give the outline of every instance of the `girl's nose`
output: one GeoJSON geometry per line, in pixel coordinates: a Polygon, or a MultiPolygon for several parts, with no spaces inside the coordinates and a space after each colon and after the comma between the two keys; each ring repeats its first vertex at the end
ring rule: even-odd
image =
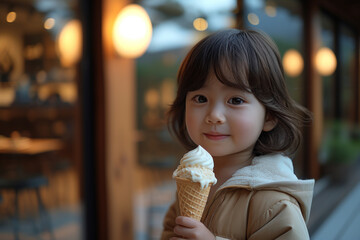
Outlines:
{"type": "Polygon", "coordinates": [[[215,106],[211,108],[210,108],[205,120],[207,124],[223,124],[225,121],[225,117],[223,112],[221,108],[221,106],[215,106]]]}

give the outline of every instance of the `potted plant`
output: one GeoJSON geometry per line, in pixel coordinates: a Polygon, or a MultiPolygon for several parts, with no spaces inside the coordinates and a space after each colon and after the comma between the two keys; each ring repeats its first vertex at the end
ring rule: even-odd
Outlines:
{"type": "Polygon", "coordinates": [[[329,174],[333,181],[340,182],[346,181],[349,176],[350,176],[349,172],[360,157],[360,132],[358,128],[351,127],[350,125],[340,121],[335,121],[330,124],[325,134],[320,150],[320,161],[324,164],[324,168],[325,174],[329,174]]]}

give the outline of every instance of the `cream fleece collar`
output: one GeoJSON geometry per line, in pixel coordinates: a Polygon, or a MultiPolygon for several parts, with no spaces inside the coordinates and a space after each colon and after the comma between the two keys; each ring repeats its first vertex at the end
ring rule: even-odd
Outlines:
{"type": "Polygon", "coordinates": [[[310,214],[314,184],[314,179],[306,180],[299,180],[293,172],[293,165],[291,159],[280,154],[270,154],[268,155],[261,156],[253,158],[252,164],[236,171],[231,178],[226,181],[217,191],[227,187],[236,187],[256,189],[273,189],[287,193],[296,198],[299,203],[305,220],[308,221],[310,214]]]}
{"type": "Polygon", "coordinates": [[[287,157],[280,154],[271,154],[267,155],[259,156],[254,158],[251,165],[247,166],[236,171],[231,178],[224,183],[221,188],[228,186],[235,185],[244,185],[253,188],[266,184],[284,182],[301,182],[305,183],[304,180],[299,180],[294,173],[293,165],[291,159],[287,157]]]}

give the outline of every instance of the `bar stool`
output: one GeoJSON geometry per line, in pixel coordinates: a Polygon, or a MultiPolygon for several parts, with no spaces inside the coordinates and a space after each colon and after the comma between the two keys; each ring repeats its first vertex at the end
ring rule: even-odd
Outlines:
{"type": "Polygon", "coordinates": [[[2,189],[13,190],[15,193],[15,197],[14,204],[15,208],[14,225],[14,235],[16,240],[19,240],[19,227],[20,222],[19,213],[19,193],[23,190],[34,190],[36,194],[36,197],[38,205],[38,212],[40,220],[43,219],[42,224],[46,225],[47,229],[50,234],[51,239],[54,239],[54,237],[50,219],[50,216],[47,211],[43,203],[40,193],[40,187],[48,185],[48,180],[45,176],[41,175],[37,175],[33,176],[28,176],[5,178],[0,178],[0,190],[2,189]]]}

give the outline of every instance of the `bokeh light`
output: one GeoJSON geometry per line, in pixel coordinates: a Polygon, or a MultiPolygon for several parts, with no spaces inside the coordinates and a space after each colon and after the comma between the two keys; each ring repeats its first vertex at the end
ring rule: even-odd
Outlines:
{"type": "Polygon", "coordinates": [[[303,59],[301,55],[297,50],[293,49],[288,49],[290,50],[286,51],[283,57],[283,62],[284,70],[286,74],[292,77],[296,77],[297,76],[303,71],[304,63],[303,59]]]}
{"type": "Polygon", "coordinates": [[[54,27],[55,23],[55,19],[53,18],[47,18],[44,23],[44,28],[48,30],[52,29],[54,27]]]}
{"type": "Polygon", "coordinates": [[[255,14],[253,13],[249,13],[251,14],[248,14],[247,18],[250,24],[254,25],[258,25],[260,22],[259,17],[255,14]]]}
{"type": "Polygon", "coordinates": [[[82,51],[82,29],[81,24],[79,20],[70,20],[64,27],[61,31],[58,38],[57,43],[57,48],[61,63],[64,67],[69,67],[73,65],[78,62],[81,57],[82,51]]]}
{"type": "Polygon", "coordinates": [[[205,31],[208,27],[208,22],[203,18],[197,18],[193,21],[193,25],[196,30],[201,31],[205,31]]]}
{"type": "Polygon", "coordinates": [[[16,12],[12,11],[8,13],[6,17],[7,22],[10,23],[14,22],[16,20],[16,16],[17,18],[16,12]]]}
{"type": "Polygon", "coordinates": [[[130,4],[123,9],[118,15],[115,21],[113,29],[113,41],[115,49],[120,56],[131,58],[135,58],[141,56],[146,50],[150,43],[152,35],[152,25],[149,17],[147,13],[144,8],[139,5],[135,4],[130,4]]]}
{"type": "Polygon", "coordinates": [[[332,74],[335,70],[337,65],[337,62],[336,57],[332,50],[326,47],[323,47],[318,50],[315,56],[315,67],[319,74],[321,74],[323,76],[328,76],[332,74]]]}

